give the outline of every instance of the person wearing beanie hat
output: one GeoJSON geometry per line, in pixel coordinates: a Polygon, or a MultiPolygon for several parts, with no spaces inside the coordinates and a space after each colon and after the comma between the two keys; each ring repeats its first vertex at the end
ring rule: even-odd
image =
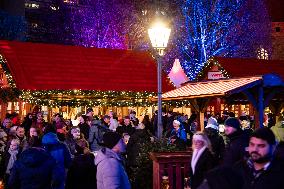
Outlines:
{"type": "Polygon", "coordinates": [[[240,124],[240,122],[238,118],[232,117],[228,117],[230,118],[226,119],[224,123],[225,127],[232,127],[236,129],[236,130],[241,129],[240,124]]]}
{"type": "Polygon", "coordinates": [[[95,159],[95,163],[97,167],[97,189],[113,189],[117,188],[124,189],[129,189],[131,188],[129,180],[126,172],[123,165],[123,159],[121,153],[126,152],[126,146],[120,134],[113,132],[108,132],[103,135],[103,148],[99,150],[97,154],[95,159]]]}
{"type": "Polygon", "coordinates": [[[231,166],[235,163],[243,158],[244,158],[247,153],[245,149],[248,145],[249,136],[240,128],[240,122],[238,118],[235,118],[231,117],[227,119],[226,119],[224,123],[225,127],[225,134],[228,138],[229,140],[227,144],[227,146],[224,153],[223,165],[230,166],[231,166]]]}
{"type": "Polygon", "coordinates": [[[268,128],[259,128],[254,131],[251,136],[249,141],[249,145],[247,149],[249,154],[248,159],[239,162],[234,166],[234,170],[241,176],[244,184],[242,188],[248,189],[249,188],[254,188],[269,189],[271,188],[276,189],[280,189],[284,188],[284,179],[283,181],[284,171],[280,161],[275,160],[274,149],[275,151],[276,143],[275,137],[272,131],[268,128]]]}
{"type": "Polygon", "coordinates": [[[208,137],[211,143],[213,153],[214,159],[215,157],[215,162],[219,162],[222,160],[225,148],[225,145],[223,137],[221,136],[219,132],[219,128],[217,120],[213,117],[210,117],[208,120],[207,126],[205,127],[204,132],[208,137]]]}

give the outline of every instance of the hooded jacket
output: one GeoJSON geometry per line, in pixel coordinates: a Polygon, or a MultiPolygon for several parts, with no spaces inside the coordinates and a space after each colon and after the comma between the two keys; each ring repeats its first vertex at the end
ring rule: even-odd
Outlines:
{"type": "Polygon", "coordinates": [[[46,134],[45,134],[42,139],[42,143],[44,147],[56,161],[56,169],[61,175],[61,182],[53,189],[63,189],[65,181],[66,173],[65,169],[69,167],[71,163],[71,156],[69,151],[67,147],[64,143],[60,142],[56,134],[54,133],[50,132],[46,134]]]}
{"type": "Polygon", "coordinates": [[[95,159],[95,163],[97,166],[97,188],[100,189],[131,189],[128,177],[123,166],[123,161],[121,157],[116,153],[110,149],[106,148],[102,148],[98,153],[95,159]]]}
{"type": "Polygon", "coordinates": [[[44,149],[36,148],[31,148],[26,150],[22,153],[17,161],[16,161],[12,170],[8,184],[10,188],[17,189],[51,189],[51,183],[55,183],[59,182],[61,176],[55,169],[55,161],[44,149]]]}

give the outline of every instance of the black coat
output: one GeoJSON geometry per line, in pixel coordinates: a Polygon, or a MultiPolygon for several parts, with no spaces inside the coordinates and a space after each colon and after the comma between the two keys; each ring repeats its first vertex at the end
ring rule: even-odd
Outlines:
{"type": "Polygon", "coordinates": [[[191,188],[192,189],[196,189],[202,182],[207,172],[213,168],[214,166],[214,158],[211,152],[210,152],[207,147],[199,158],[196,164],[195,168],[195,172],[194,175],[191,168],[190,170],[191,188]]]}
{"type": "Polygon", "coordinates": [[[131,136],[127,145],[127,162],[128,166],[136,166],[137,164],[137,158],[141,149],[142,144],[147,143],[145,142],[150,142],[150,136],[146,130],[144,129],[136,129],[134,133],[131,136]]]}
{"type": "Polygon", "coordinates": [[[220,135],[216,129],[210,128],[205,128],[204,131],[208,137],[211,143],[213,154],[217,164],[218,163],[223,159],[223,156],[225,148],[225,144],[222,136],[220,135]]]}
{"type": "Polygon", "coordinates": [[[260,176],[255,179],[253,175],[253,169],[249,167],[246,161],[239,161],[239,162],[235,164],[233,168],[236,173],[241,177],[243,182],[243,187],[240,189],[283,189],[284,187],[284,170],[282,166],[278,162],[274,161],[273,160],[268,168],[268,169],[261,173],[260,176]]]}
{"type": "Polygon", "coordinates": [[[96,187],[96,167],[94,163],[94,155],[90,153],[91,154],[83,154],[75,155],[75,157],[72,162],[67,174],[66,184],[65,188],[68,189],[80,189],[80,188],[84,189],[88,189],[90,188],[95,189],[96,187]]]}
{"type": "Polygon", "coordinates": [[[241,160],[247,155],[246,148],[247,146],[248,148],[249,137],[241,130],[237,130],[236,132],[229,136],[228,136],[230,140],[225,149],[223,161],[223,165],[228,166],[232,166],[232,165],[240,160],[241,160]]]}
{"type": "Polygon", "coordinates": [[[61,175],[57,171],[55,160],[46,152],[42,149],[36,148],[30,148],[24,151],[23,151],[19,158],[15,163],[12,169],[8,184],[9,188],[16,189],[51,189],[51,183],[59,183],[61,175]]]}

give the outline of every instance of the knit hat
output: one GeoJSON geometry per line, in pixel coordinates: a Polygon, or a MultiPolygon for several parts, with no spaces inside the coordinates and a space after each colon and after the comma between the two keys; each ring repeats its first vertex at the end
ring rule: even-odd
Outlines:
{"type": "Polygon", "coordinates": [[[217,120],[213,117],[211,117],[208,119],[207,126],[204,128],[214,128],[212,129],[218,130],[218,124],[217,120]]]}
{"type": "Polygon", "coordinates": [[[111,149],[118,143],[121,138],[121,137],[118,133],[114,132],[106,132],[103,136],[103,144],[102,144],[103,146],[108,148],[111,149]]]}
{"type": "Polygon", "coordinates": [[[236,129],[240,129],[240,123],[239,119],[234,117],[229,117],[231,118],[226,119],[224,125],[227,126],[232,127],[236,129]]]}

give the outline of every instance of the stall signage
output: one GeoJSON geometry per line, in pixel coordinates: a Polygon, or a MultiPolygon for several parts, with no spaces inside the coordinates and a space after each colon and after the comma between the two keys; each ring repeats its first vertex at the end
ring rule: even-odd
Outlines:
{"type": "Polygon", "coordinates": [[[213,80],[225,78],[222,73],[221,71],[216,71],[212,72],[208,72],[208,78],[209,80],[213,80]]]}

